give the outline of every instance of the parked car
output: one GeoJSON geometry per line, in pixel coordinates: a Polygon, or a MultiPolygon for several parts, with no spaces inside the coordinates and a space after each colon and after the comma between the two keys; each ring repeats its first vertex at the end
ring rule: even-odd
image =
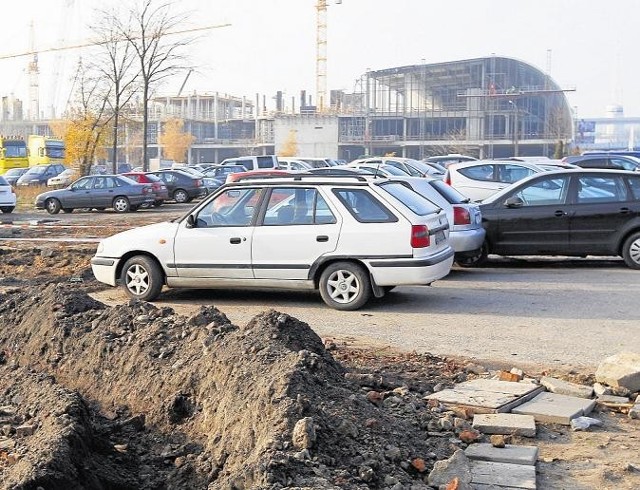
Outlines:
{"type": "Polygon", "coordinates": [[[28,171],[30,167],[22,167],[20,168],[12,168],[8,170],[3,176],[10,185],[16,185],[18,178],[28,171]]]}
{"type": "Polygon", "coordinates": [[[48,187],[65,187],[69,185],[78,178],[78,170],[68,168],[56,176],[48,179],[47,184],[48,187]]]}
{"type": "Polygon", "coordinates": [[[456,253],[455,258],[456,262],[464,262],[468,256],[475,257],[481,251],[485,236],[485,231],[482,225],[482,217],[479,204],[470,202],[469,198],[464,196],[441,180],[428,177],[421,178],[413,177],[395,177],[391,180],[404,182],[415,191],[438,206],[445,210],[450,226],[450,243],[456,253]]]}
{"type": "Polygon", "coordinates": [[[184,203],[191,202],[193,199],[203,197],[208,194],[203,179],[178,170],[161,170],[148,173],[154,175],[161,179],[167,187],[169,195],[169,199],[173,200],[177,203],[184,203]]]}
{"type": "Polygon", "coordinates": [[[162,287],[266,287],[286,289],[317,289],[326,304],[341,311],[361,308],[373,296],[382,297],[387,290],[399,285],[427,285],[449,273],[454,253],[449,244],[447,217],[443,211],[401,183],[362,177],[340,178],[301,174],[295,176],[244,181],[227,185],[192,209],[186,216],[176,220],[129,230],[105,239],[100,243],[91,262],[94,275],[100,281],[113,286],[120,284],[131,297],[151,301],[160,294],[162,287]]]}
{"type": "Polygon", "coordinates": [[[247,171],[245,167],[241,165],[211,165],[204,171],[205,178],[213,179],[216,181],[217,185],[216,189],[225,183],[227,179],[228,175],[235,173],[245,172],[247,171]]]}
{"type": "Polygon", "coordinates": [[[17,186],[39,186],[37,185],[45,186],[50,178],[55,177],[67,169],[63,164],[44,164],[31,167],[23,175],[19,177],[16,183],[17,186]]]}
{"type": "Polygon", "coordinates": [[[337,159],[326,157],[296,157],[296,159],[301,160],[309,164],[314,168],[317,168],[325,166],[336,166],[341,165],[337,159]]]}
{"type": "Polygon", "coordinates": [[[509,185],[535,173],[546,171],[537,165],[523,162],[511,162],[491,160],[477,160],[467,162],[453,163],[448,166],[445,182],[473,201],[482,201],[509,185]]]}
{"type": "Polygon", "coordinates": [[[464,265],[471,266],[486,262],[488,254],[510,255],[621,256],[629,268],[640,269],[640,175],[634,172],[623,171],[579,169],[540,173],[535,174],[503,190],[480,204],[486,236],[482,251],[475,257],[469,257],[464,265]]]}
{"type": "Polygon", "coordinates": [[[155,201],[151,204],[156,207],[161,206],[165,201],[169,199],[169,192],[167,187],[163,180],[156,176],[148,173],[140,172],[128,172],[121,175],[129,178],[134,181],[143,184],[149,185],[153,190],[155,197],[155,201]]]}
{"type": "Polygon", "coordinates": [[[110,208],[119,213],[135,211],[143,204],[153,204],[155,196],[152,186],[141,184],[121,175],[97,175],[83,177],[77,180],[67,188],[48,191],[37,196],[35,202],[36,209],[45,209],[51,214],[57,214],[61,210],[66,213],[70,213],[75,209],[81,208],[103,210],[110,208]]]}
{"type": "Polygon", "coordinates": [[[389,165],[384,164],[364,163],[356,163],[352,162],[345,166],[341,166],[341,168],[352,168],[357,169],[364,172],[368,172],[374,175],[382,177],[386,177],[399,176],[403,177],[410,176],[407,172],[399,168],[389,165]]]}
{"type": "Polygon", "coordinates": [[[445,171],[435,166],[409,158],[389,157],[374,157],[372,158],[364,158],[355,160],[349,164],[352,165],[358,165],[362,164],[375,165],[385,165],[395,167],[403,171],[408,175],[416,177],[423,177],[428,176],[443,179],[445,174],[445,171]]]}
{"type": "Polygon", "coordinates": [[[625,170],[640,172],[640,159],[633,156],[613,154],[584,154],[584,155],[568,157],[563,161],[583,168],[604,169],[625,170]]]}
{"type": "MultiPolygon", "coordinates": [[[[113,167],[111,162],[104,164],[99,164],[91,165],[89,172],[90,175],[107,175],[112,173],[113,167]]],[[[116,174],[121,174],[133,171],[134,170],[130,164],[126,163],[117,163],[116,174]]]]}
{"type": "Polygon", "coordinates": [[[278,169],[284,170],[299,171],[303,171],[315,168],[312,164],[304,161],[293,158],[282,157],[278,157],[278,169]]]}
{"type": "Polygon", "coordinates": [[[12,213],[16,206],[16,196],[13,190],[12,185],[8,182],[4,176],[0,176],[0,210],[3,213],[12,213]]]}
{"type": "Polygon", "coordinates": [[[276,169],[260,169],[262,170],[257,170],[241,172],[236,172],[228,175],[226,181],[227,183],[238,182],[242,180],[253,179],[253,180],[257,179],[277,177],[284,177],[289,176],[292,174],[288,171],[276,169]]]}
{"type": "Polygon", "coordinates": [[[221,162],[222,165],[243,165],[247,170],[270,169],[274,169],[278,167],[278,157],[274,155],[264,155],[260,156],[246,156],[226,159],[221,162]]]}
{"type": "Polygon", "coordinates": [[[460,154],[448,154],[446,155],[442,155],[427,157],[422,161],[429,163],[436,163],[440,165],[446,169],[450,164],[478,160],[473,157],[460,154]]]}

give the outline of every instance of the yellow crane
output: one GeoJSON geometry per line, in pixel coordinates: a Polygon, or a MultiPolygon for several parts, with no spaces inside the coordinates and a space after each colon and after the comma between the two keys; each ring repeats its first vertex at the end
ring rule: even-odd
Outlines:
{"type": "MultiPolygon", "coordinates": [[[[327,98],[327,10],[328,4],[327,0],[317,0],[316,6],[317,16],[316,60],[316,103],[318,111],[323,112],[326,106],[330,105],[327,98]]],[[[341,4],[343,0],[335,0],[335,4],[341,4]]]]}

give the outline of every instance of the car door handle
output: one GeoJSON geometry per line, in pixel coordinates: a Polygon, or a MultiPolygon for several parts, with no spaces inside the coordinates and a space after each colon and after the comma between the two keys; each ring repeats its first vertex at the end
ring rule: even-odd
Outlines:
{"type": "Polygon", "coordinates": [[[556,210],[554,214],[557,218],[558,217],[566,216],[568,214],[565,212],[560,210],[556,210]]]}
{"type": "Polygon", "coordinates": [[[327,242],[329,241],[329,237],[326,235],[320,235],[316,237],[316,241],[319,242],[327,242]]]}
{"type": "Polygon", "coordinates": [[[242,240],[240,237],[233,237],[231,238],[230,239],[230,243],[233,244],[240,244],[242,240]]]}
{"type": "Polygon", "coordinates": [[[620,213],[623,214],[628,214],[632,211],[629,208],[625,207],[621,208],[620,209],[620,213]]]}

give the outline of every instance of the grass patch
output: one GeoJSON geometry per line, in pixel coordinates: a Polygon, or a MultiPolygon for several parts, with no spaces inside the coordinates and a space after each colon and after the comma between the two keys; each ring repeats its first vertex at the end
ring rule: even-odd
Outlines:
{"type": "Polygon", "coordinates": [[[14,190],[16,194],[17,202],[17,209],[24,210],[31,210],[35,209],[35,200],[38,195],[46,191],[51,189],[44,186],[14,186],[14,190]]]}

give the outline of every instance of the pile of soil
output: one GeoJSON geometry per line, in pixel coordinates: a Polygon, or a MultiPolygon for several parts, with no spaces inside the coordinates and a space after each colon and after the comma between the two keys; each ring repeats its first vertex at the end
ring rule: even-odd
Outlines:
{"type": "Polygon", "coordinates": [[[16,288],[0,293],[0,480],[6,488],[74,489],[79,488],[155,489],[160,488],[324,488],[427,488],[426,478],[435,461],[447,457],[464,444],[452,435],[469,427],[423,401],[424,395],[464,379],[460,365],[428,355],[414,355],[414,373],[343,366],[333,355],[308,325],[279,311],[266,311],[242,327],[234,325],[214,306],[203,307],[189,318],[138,300],[110,308],[86,295],[86,283],[52,282],[20,290],[16,288]]]}

